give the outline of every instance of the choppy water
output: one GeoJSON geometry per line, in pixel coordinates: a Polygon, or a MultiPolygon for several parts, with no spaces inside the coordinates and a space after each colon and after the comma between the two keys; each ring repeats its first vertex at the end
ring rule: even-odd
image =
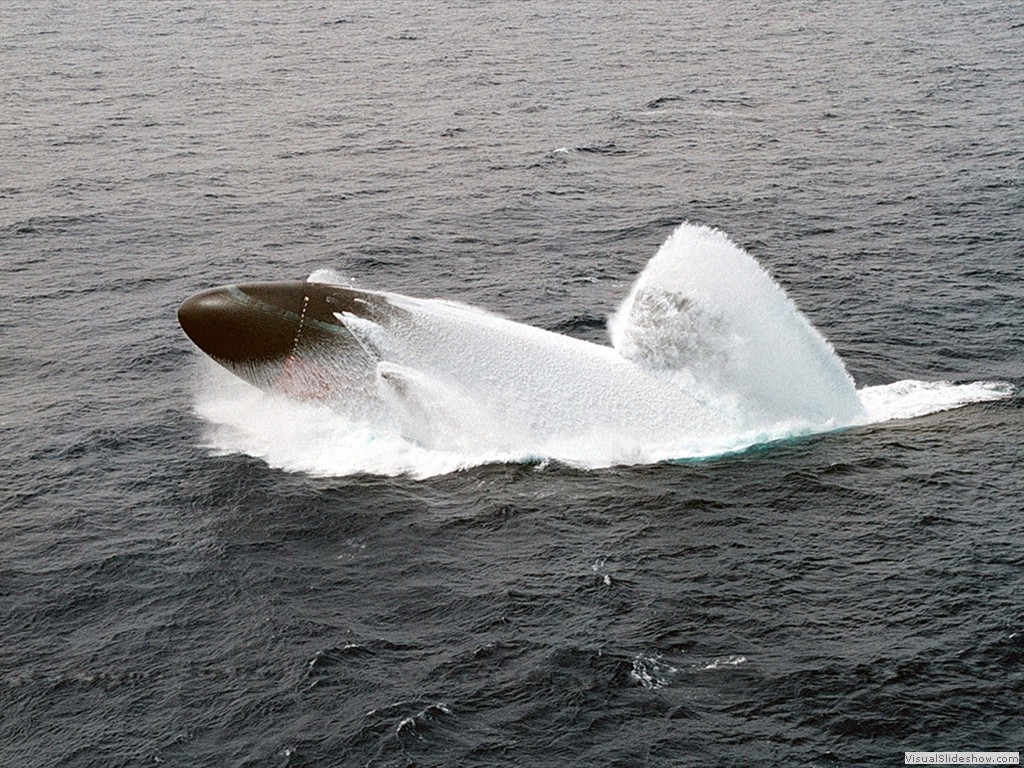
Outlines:
{"type": "MultiPolygon", "coordinates": [[[[870,765],[899,763],[903,749],[1019,749],[1024,744],[1022,442],[1024,75],[1024,13],[1016,3],[700,4],[119,4],[10,2],[0,8],[4,106],[0,116],[0,424],[4,445],[0,529],[0,763],[14,765],[870,765]],[[479,305],[525,323],[597,343],[640,269],[682,220],[719,226],[766,267],[841,357],[863,397],[893,392],[894,381],[1007,382],[1015,394],[997,401],[784,442],[713,461],[579,469],[556,462],[492,463],[425,479],[296,471],[324,441],[299,435],[275,467],[253,443],[218,444],[208,369],[178,329],[173,310],[189,293],[224,282],[302,277],[329,268],[370,287],[479,305]]],[[[931,410],[937,385],[900,392],[902,407],[931,410]]],[[[247,418],[271,425],[280,411],[247,418]]]]}

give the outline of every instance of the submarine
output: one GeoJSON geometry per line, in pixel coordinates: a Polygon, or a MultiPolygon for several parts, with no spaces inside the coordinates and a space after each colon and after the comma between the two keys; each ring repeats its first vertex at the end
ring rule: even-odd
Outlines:
{"type": "Polygon", "coordinates": [[[178,308],[178,320],[186,335],[205,355],[242,380],[263,391],[295,400],[325,404],[334,412],[365,422],[397,424],[401,433],[421,445],[450,444],[452,433],[483,432],[539,441],[568,425],[584,432],[607,425],[643,432],[674,424],[700,434],[721,428],[722,418],[692,394],[619,354],[615,349],[512,321],[464,304],[310,281],[236,283],[206,290],[187,298],[178,308]]]}
{"type": "Polygon", "coordinates": [[[179,305],[178,320],[187,337],[207,356],[239,378],[264,391],[300,400],[316,400],[351,419],[372,424],[399,424],[403,434],[416,434],[422,444],[434,444],[451,434],[514,436],[513,443],[544,445],[555,436],[587,441],[592,435],[628,435],[632,444],[650,445],[663,440],[715,443],[722,435],[773,434],[781,428],[811,430],[858,422],[865,414],[854,383],[835,351],[762,267],[718,229],[683,224],[669,238],[638,277],[625,301],[609,321],[610,346],[518,322],[461,302],[356,288],[349,283],[321,281],[317,272],[305,281],[243,282],[198,292],[179,305]]]}

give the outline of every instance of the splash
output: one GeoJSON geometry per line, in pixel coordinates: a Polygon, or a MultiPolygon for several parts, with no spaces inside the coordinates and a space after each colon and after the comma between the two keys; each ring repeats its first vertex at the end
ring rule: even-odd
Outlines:
{"type": "Polygon", "coordinates": [[[733,414],[739,422],[752,425],[799,421],[815,428],[852,423],[864,414],[852,380],[835,351],[753,257],[735,245],[724,233],[710,228],[684,225],[674,232],[643,271],[609,326],[613,345],[623,357],[678,381],[681,387],[697,393],[733,414]]]}
{"type": "MultiPolygon", "coordinates": [[[[758,263],[718,230],[682,224],[658,251],[609,323],[612,346],[594,344],[535,328],[463,304],[377,292],[394,310],[381,322],[348,314],[338,316],[365,354],[356,356],[365,370],[347,372],[332,397],[309,400],[258,390],[210,364],[199,389],[196,410],[208,424],[205,444],[216,453],[247,453],[282,469],[327,476],[363,473],[427,477],[487,463],[556,461],[585,468],[718,456],[772,440],[894,418],[902,418],[1009,394],[1004,384],[962,385],[904,383],[858,391],[834,350],[758,263]]],[[[338,275],[317,271],[311,282],[347,284],[338,275]]],[[[317,371],[338,369],[337,360],[321,359],[317,371]]]]}
{"type": "Polygon", "coordinates": [[[927,381],[903,380],[887,385],[862,388],[858,393],[865,409],[865,418],[856,422],[861,425],[896,420],[913,418],[977,403],[990,402],[1011,397],[1015,391],[1013,386],[1004,382],[979,381],[959,384],[945,381],[927,381]]]}

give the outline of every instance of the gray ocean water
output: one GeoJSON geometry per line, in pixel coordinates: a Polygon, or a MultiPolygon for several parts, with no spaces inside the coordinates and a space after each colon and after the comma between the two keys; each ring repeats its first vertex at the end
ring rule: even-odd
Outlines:
{"type": "Polygon", "coordinates": [[[902,765],[904,750],[1024,749],[1024,399],[1024,47],[1024,5],[1010,2],[705,3],[11,2],[0,4],[0,758],[2,766],[801,766],[902,765]],[[1010,382],[1019,394],[936,414],[785,442],[712,461],[581,470],[552,463],[492,464],[423,480],[368,475],[311,477],[210,445],[209,426],[194,408],[205,364],[177,326],[174,309],[192,292],[241,280],[299,279],[327,267],[379,288],[476,304],[546,329],[596,342],[635,276],[679,221],[719,226],[765,265],[842,357],[859,387],[905,380],[1010,382]]]}

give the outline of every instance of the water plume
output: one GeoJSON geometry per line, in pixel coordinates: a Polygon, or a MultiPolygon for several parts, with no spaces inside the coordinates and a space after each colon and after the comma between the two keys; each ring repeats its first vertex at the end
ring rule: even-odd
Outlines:
{"type": "MultiPolygon", "coordinates": [[[[922,413],[1008,395],[1006,385],[979,383],[966,388],[945,384],[902,383],[858,391],[834,349],[755,260],[717,229],[683,224],[661,246],[608,324],[612,346],[595,344],[522,324],[457,302],[370,291],[388,309],[369,318],[341,312],[336,316],[358,344],[342,362],[324,348],[294,369],[315,371],[316,379],[304,383],[290,375],[287,386],[264,392],[210,366],[199,392],[196,409],[208,424],[206,443],[213,451],[251,454],[284,469],[331,476],[365,473],[428,477],[486,463],[555,461],[586,468],[712,457],[774,440],[922,413]],[[322,390],[331,371],[337,371],[327,397],[295,397],[308,389],[322,390]]],[[[348,280],[321,270],[310,281],[347,285],[348,280]]]]}

